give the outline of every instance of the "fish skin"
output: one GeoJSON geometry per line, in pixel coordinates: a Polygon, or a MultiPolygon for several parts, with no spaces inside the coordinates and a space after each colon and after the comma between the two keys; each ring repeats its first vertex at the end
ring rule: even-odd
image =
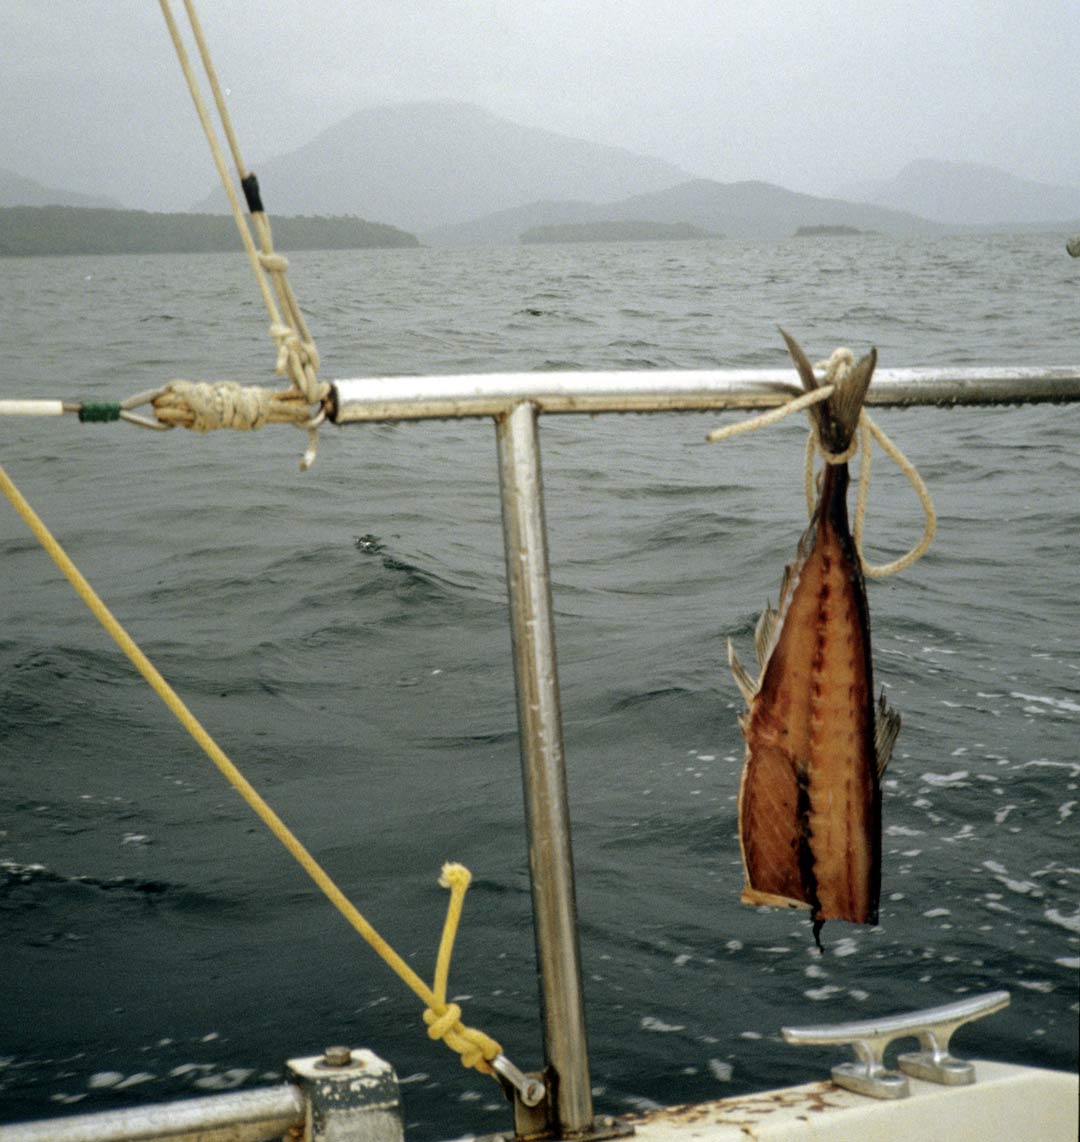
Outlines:
{"type": "MultiPolygon", "coordinates": [[[[849,530],[846,499],[850,479],[846,463],[826,465],[812,519],[785,574],[778,609],[768,608],[756,631],[761,674],[756,685],[728,647],[733,670],[749,705],[740,722],[747,747],[739,794],[739,830],[745,877],[743,903],[810,909],[816,936],[823,921],[834,919],[873,924],[877,922],[881,872],[881,775],[899,726],[899,717],[882,702],[874,709],[869,614],[860,560],[849,530]]],[[[842,378],[833,397],[812,407],[821,440],[830,451],[840,453],[849,445],[877,358],[872,352],[842,378]]],[[[784,334],[806,389],[818,387],[811,366],[794,340],[784,334]]]]}

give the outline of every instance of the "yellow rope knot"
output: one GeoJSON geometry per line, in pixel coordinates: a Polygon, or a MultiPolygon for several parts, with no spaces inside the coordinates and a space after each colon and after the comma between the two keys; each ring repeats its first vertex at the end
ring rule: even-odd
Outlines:
{"type": "Polygon", "coordinates": [[[443,865],[439,879],[439,885],[450,890],[450,899],[437,956],[432,1000],[422,1014],[431,1039],[442,1041],[461,1056],[462,1064],[488,1074],[494,1073],[489,1063],[503,1052],[500,1044],[479,1030],[468,1027],[462,1023],[460,1006],[445,1001],[451,955],[461,915],[465,894],[471,882],[471,872],[459,863],[449,862],[443,865]]]}
{"type": "Polygon", "coordinates": [[[463,1066],[476,1069],[484,1073],[493,1073],[490,1062],[502,1053],[501,1045],[481,1031],[464,1025],[461,1020],[461,1008],[455,1003],[448,1003],[441,1014],[430,1008],[424,1009],[423,1018],[428,1027],[427,1035],[433,1040],[442,1041],[459,1055],[463,1066]]]}

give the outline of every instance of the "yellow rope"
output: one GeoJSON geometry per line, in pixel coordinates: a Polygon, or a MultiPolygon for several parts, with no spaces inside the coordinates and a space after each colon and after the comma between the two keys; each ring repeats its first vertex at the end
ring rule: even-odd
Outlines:
{"type": "MultiPolygon", "coordinates": [[[[861,447],[860,468],[852,536],[863,572],[868,578],[883,578],[899,573],[914,564],[929,548],[936,532],[936,514],[928,489],[914,465],[863,408],[860,412],[858,431],[845,451],[839,454],[830,453],[823,447],[813,426],[808,434],[805,458],[804,479],[808,515],[812,515],[816,498],[813,465],[815,453],[821,454],[827,464],[847,463],[861,447]],[[914,488],[924,512],[925,522],[923,536],[905,555],[886,564],[873,566],[866,559],[862,543],[870,483],[871,439],[876,441],[895,463],[914,488]]],[[[835,390],[834,383],[827,383],[814,390],[794,398],[778,408],[708,433],[705,440],[713,443],[770,426],[805,408],[829,398],[835,390]]],[[[852,359],[849,350],[837,349],[826,365],[832,375],[852,359]]]]}
{"type": "Polygon", "coordinates": [[[492,1074],[491,1061],[502,1053],[500,1045],[484,1033],[463,1025],[459,1006],[445,1002],[446,981],[453,944],[470,873],[460,865],[445,865],[440,883],[450,888],[451,898],[438,955],[435,988],[430,988],[364,917],[225,754],[103,602],[0,465],[0,488],[51,558],[73,586],[77,594],[157,694],[237,792],[357,932],[413,992],[427,1005],[424,1016],[430,1038],[441,1039],[461,1055],[462,1064],[492,1074]]]}

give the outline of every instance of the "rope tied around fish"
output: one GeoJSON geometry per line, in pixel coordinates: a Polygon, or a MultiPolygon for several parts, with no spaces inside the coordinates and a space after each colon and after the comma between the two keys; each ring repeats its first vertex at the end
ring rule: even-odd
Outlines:
{"type": "MultiPolygon", "coordinates": [[[[928,490],[917,469],[863,407],[858,415],[858,429],[847,448],[840,452],[831,452],[822,441],[815,420],[811,418],[805,455],[804,482],[809,516],[813,514],[815,499],[814,459],[819,454],[827,465],[846,464],[861,448],[861,456],[852,537],[864,575],[875,580],[892,576],[912,566],[929,549],[936,531],[936,513],[928,490]],[[872,444],[875,440],[897,466],[915,490],[924,511],[925,521],[923,536],[908,552],[896,560],[880,565],[870,564],[865,556],[862,540],[870,486],[872,444]]],[[[765,428],[831,397],[855,367],[855,357],[849,348],[836,348],[828,360],[813,366],[823,374],[817,386],[775,409],[708,433],[706,441],[713,443],[765,428]]],[[[809,366],[797,344],[781,329],[804,380],[809,366]]]]}

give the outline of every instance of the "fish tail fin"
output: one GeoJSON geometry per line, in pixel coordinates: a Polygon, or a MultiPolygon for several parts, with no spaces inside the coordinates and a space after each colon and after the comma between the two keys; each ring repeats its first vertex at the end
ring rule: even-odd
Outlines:
{"type": "MultiPolygon", "coordinates": [[[[847,449],[854,434],[877,361],[877,350],[873,348],[855,364],[837,369],[835,375],[828,378],[829,382],[835,384],[836,390],[827,400],[812,406],[809,411],[814,420],[822,443],[830,452],[839,453],[847,449]]],[[[781,328],[781,332],[805,390],[811,392],[821,387],[812,365],[804,352],[794,338],[781,328]]],[[[851,357],[845,352],[844,362],[851,362],[851,357]]]]}
{"type": "Polygon", "coordinates": [[[829,413],[841,431],[846,434],[848,444],[857,426],[860,415],[877,361],[877,348],[871,348],[844,376],[836,380],[837,390],[827,402],[829,413]]]}

